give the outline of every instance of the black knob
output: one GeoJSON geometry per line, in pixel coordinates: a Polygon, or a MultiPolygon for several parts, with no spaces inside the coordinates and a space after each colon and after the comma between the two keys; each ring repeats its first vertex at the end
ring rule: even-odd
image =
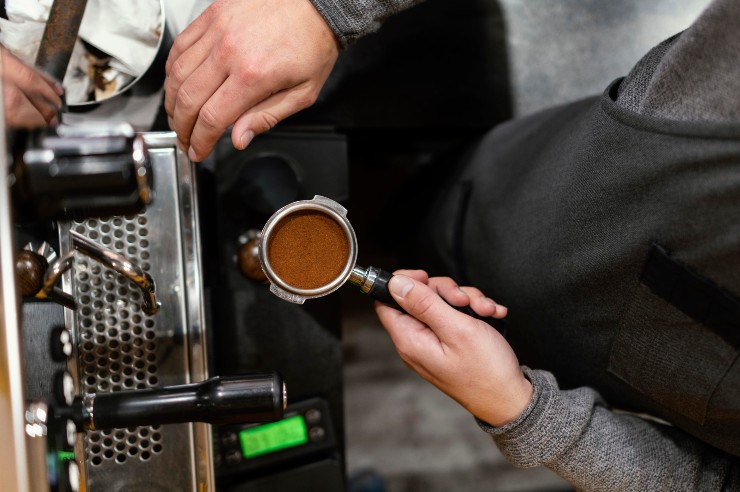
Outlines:
{"type": "Polygon", "coordinates": [[[14,155],[12,172],[13,196],[20,220],[34,221],[38,220],[83,218],[95,216],[127,215],[139,212],[151,201],[153,181],[150,159],[142,136],[135,134],[130,126],[122,125],[109,127],[104,126],[95,128],[60,126],[55,134],[53,130],[40,130],[17,134],[13,151],[14,155]]]}

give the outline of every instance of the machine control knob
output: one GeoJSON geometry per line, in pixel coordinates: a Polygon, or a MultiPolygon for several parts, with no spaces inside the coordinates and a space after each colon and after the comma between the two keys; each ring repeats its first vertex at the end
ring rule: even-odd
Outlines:
{"type": "Polygon", "coordinates": [[[72,338],[70,333],[64,326],[58,326],[52,329],[50,337],[50,348],[52,359],[57,362],[65,362],[72,355],[73,349],[72,338]]]}
{"type": "Polygon", "coordinates": [[[73,420],[67,419],[65,422],[65,437],[66,443],[69,448],[74,448],[77,436],[77,427],[73,420]]]}
{"type": "Polygon", "coordinates": [[[27,297],[33,296],[42,289],[45,274],[48,267],[47,259],[37,253],[26,250],[22,250],[16,256],[16,260],[15,269],[22,296],[27,297]]]}
{"type": "Polygon", "coordinates": [[[240,463],[242,458],[242,457],[239,451],[235,450],[231,450],[226,453],[225,460],[227,464],[232,465],[236,465],[240,463]]]}
{"type": "Polygon", "coordinates": [[[259,259],[259,245],[260,239],[257,231],[250,230],[246,235],[241,238],[244,241],[239,248],[237,254],[237,263],[242,274],[248,278],[260,282],[266,282],[267,278],[261,267],[259,259]]]}
{"type": "Polygon", "coordinates": [[[311,441],[316,442],[320,442],[324,440],[326,436],[326,430],[322,427],[318,426],[310,429],[309,432],[309,437],[311,441]]]}
{"type": "Polygon", "coordinates": [[[80,472],[77,463],[73,461],[69,461],[67,470],[70,489],[74,492],[78,492],[80,488],[80,472]]]}
{"type": "Polygon", "coordinates": [[[60,405],[71,406],[75,398],[75,387],[72,375],[67,371],[61,370],[63,371],[57,371],[54,376],[53,389],[54,396],[56,400],[60,405]]]}

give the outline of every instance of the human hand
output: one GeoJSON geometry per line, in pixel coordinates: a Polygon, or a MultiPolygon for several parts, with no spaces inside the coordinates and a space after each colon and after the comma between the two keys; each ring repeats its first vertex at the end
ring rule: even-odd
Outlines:
{"type": "Polygon", "coordinates": [[[2,61],[2,74],[5,121],[8,127],[19,128],[35,128],[57,123],[57,113],[63,104],[60,96],[64,93],[62,86],[47,75],[27,65],[3,46],[0,50],[0,57],[2,61]]]}
{"type": "Polygon", "coordinates": [[[165,106],[170,127],[177,133],[180,145],[192,161],[201,161],[209,154],[227,127],[233,124],[232,143],[238,149],[244,149],[255,135],[266,131],[288,116],[313,104],[335,63],[339,52],[338,41],[323,18],[308,0],[217,0],[176,38],[166,63],[165,106]]]}
{"type": "Polygon", "coordinates": [[[398,304],[406,310],[408,315],[379,302],[375,306],[376,312],[389,334],[401,358],[410,368],[460,404],[476,417],[494,426],[501,426],[516,419],[528,406],[533,392],[531,384],[523,375],[514,352],[504,338],[488,324],[457,311],[453,306],[461,307],[469,305],[478,315],[502,318],[507,314],[506,308],[497,304],[473,287],[459,287],[452,279],[445,277],[430,277],[423,271],[402,270],[395,272],[387,287],[398,304]]]}

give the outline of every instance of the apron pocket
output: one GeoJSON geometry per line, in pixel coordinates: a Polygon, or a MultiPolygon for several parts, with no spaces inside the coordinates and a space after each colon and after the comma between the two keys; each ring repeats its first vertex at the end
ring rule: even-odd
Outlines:
{"type": "Polygon", "coordinates": [[[705,421],[708,405],[713,393],[737,356],[737,349],[714,330],[695,320],[656,294],[647,286],[640,284],[626,310],[610,352],[608,371],[639,392],[673,411],[701,424],[705,421]]]}

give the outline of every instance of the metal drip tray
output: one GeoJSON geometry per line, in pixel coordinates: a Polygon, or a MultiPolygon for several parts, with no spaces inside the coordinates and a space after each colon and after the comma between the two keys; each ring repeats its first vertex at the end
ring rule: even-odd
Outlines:
{"type": "MultiPolygon", "coordinates": [[[[201,273],[193,164],[177,149],[174,133],[152,133],[144,135],[151,157],[155,183],[155,199],[145,212],[138,215],[60,223],[61,254],[72,250],[71,230],[104,248],[124,256],[153,278],[161,308],[156,314],[146,314],[143,309],[143,294],[133,282],[89,256],[76,252],[73,271],[62,280],[63,288],[77,300],[77,311],[66,310],[65,321],[74,335],[78,355],[69,369],[76,378],[79,394],[137,390],[199,381],[208,377],[202,308],[201,273]]],[[[79,440],[74,452],[80,462],[85,490],[94,491],[142,490],[155,491],[212,490],[213,479],[210,427],[203,424],[176,424],[85,432],[79,440]]]]}

